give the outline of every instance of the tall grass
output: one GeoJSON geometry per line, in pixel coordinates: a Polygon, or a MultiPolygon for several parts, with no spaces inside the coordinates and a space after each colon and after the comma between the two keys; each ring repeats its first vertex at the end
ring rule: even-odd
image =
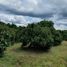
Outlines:
{"type": "Polygon", "coordinates": [[[0,59],[0,67],[67,67],[67,42],[65,41],[61,43],[63,44],[62,45],[55,47],[54,47],[50,50],[51,51],[47,53],[43,52],[39,52],[33,51],[34,52],[25,50],[20,50],[20,48],[21,44],[16,44],[13,46],[8,48],[6,52],[5,51],[5,56],[4,57],[0,59]]]}

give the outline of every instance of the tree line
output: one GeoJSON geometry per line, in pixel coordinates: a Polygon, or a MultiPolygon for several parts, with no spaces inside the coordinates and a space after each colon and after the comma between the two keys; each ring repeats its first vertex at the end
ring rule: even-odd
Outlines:
{"type": "Polygon", "coordinates": [[[23,49],[24,48],[30,48],[28,49],[33,48],[40,49],[40,48],[48,51],[51,47],[60,45],[63,40],[66,40],[67,42],[67,30],[56,30],[54,27],[54,23],[52,21],[48,21],[45,20],[41,21],[37,23],[33,23],[29,24],[25,27],[21,27],[21,26],[18,27],[14,24],[8,24],[10,23],[6,24],[2,22],[0,22],[0,56],[1,58],[4,54],[4,50],[5,51],[7,47],[11,46],[15,43],[17,42],[21,42],[22,44],[21,48],[23,49]]]}

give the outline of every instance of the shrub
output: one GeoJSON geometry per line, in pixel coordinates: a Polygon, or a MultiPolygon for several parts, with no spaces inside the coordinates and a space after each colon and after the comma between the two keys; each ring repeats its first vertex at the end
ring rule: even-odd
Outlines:
{"type": "Polygon", "coordinates": [[[2,57],[4,53],[4,52],[6,49],[11,43],[11,36],[7,31],[3,30],[0,29],[0,57],[2,57]]]}
{"type": "MultiPolygon", "coordinates": [[[[42,28],[38,30],[38,31],[34,29],[35,33],[36,33],[33,37],[32,39],[31,46],[33,45],[33,47],[35,47],[38,48],[36,47],[47,49],[47,50],[51,48],[49,47],[52,47],[53,43],[53,40],[51,32],[49,28],[47,27],[40,27],[42,28]],[[39,30],[39,34],[38,32],[39,30]],[[37,33],[38,33],[38,34],[37,35],[37,33]]],[[[38,29],[38,28],[37,27],[37,29],[38,29]]],[[[34,32],[33,31],[33,33],[34,33],[34,32]]]]}
{"type": "Polygon", "coordinates": [[[62,35],[61,34],[58,30],[55,30],[54,35],[53,33],[54,37],[54,46],[60,45],[63,39],[62,35]]]}
{"type": "Polygon", "coordinates": [[[22,33],[22,37],[21,35],[22,38],[21,39],[23,44],[22,47],[25,46],[30,45],[28,47],[41,48],[48,49],[46,50],[50,49],[51,46],[53,46],[54,41],[50,28],[46,26],[41,26],[37,24],[29,24],[24,30],[22,33]]]}
{"type": "Polygon", "coordinates": [[[26,27],[22,30],[24,31],[21,31],[21,35],[20,39],[23,44],[22,43],[22,47],[25,47],[30,48],[28,47],[32,48],[30,47],[37,48],[43,48],[44,50],[48,50],[53,46],[61,45],[60,44],[62,41],[62,37],[60,31],[56,30],[55,29],[53,26],[53,22],[49,21],[42,21],[39,23],[33,24],[35,23],[30,24],[26,27]]]}
{"type": "Polygon", "coordinates": [[[63,40],[67,41],[67,30],[65,30],[61,32],[63,37],[63,40]]]}

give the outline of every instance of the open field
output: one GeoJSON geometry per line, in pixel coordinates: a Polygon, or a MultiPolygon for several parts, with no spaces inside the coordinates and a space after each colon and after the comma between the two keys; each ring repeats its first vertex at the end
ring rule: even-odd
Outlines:
{"type": "Polygon", "coordinates": [[[20,48],[21,44],[15,44],[14,46],[10,47],[9,46],[6,52],[5,51],[5,56],[2,58],[0,58],[0,67],[67,67],[67,42],[65,41],[61,43],[63,44],[62,45],[55,47],[51,48],[50,52],[38,52],[34,51],[20,50],[20,48]]]}

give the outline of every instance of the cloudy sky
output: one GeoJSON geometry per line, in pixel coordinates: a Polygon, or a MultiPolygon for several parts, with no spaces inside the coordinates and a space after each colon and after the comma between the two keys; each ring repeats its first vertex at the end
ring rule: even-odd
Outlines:
{"type": "Polygon", "coordinates": [[[51,20],[55,23],[54,27],[57,29],[62,29],[60,30],[65,29],[67,30],[67,0],[0,0],[0,21],[2,21],[10,23],[15,23],[17,25],[22,25],[20,26],[25,25],[27,25],[29,23],[36,22],[40,21],[44,19],[51,20]]]}

